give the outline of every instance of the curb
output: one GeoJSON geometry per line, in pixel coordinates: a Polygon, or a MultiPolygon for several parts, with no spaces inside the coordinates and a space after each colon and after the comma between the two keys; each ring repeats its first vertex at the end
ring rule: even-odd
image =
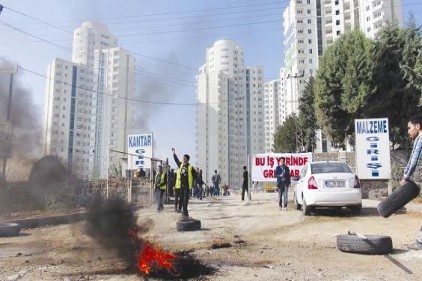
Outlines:
{"type": "Polygon", "coordinates": [[[74,214],[70,214],[55,216],[47,217],[31,218],[14,220],[4,221],[7,223],[16,223],[19,225],[20,229],[30,228],[34,228],[51,225],[56,225],[72,223],[81,221],[86,219],[86,213],[72,213],[74,214]]]}

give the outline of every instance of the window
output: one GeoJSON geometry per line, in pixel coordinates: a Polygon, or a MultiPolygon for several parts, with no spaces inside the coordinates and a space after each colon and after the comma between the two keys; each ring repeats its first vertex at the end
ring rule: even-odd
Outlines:
{"type": "Polygon", "coordinates": [[[339,9],[338,11],[337,9],[335,12],[336,15],[339,15],[340,13],[339,9]]]}
{"type": "Polygon", "coordinates": [[[336,25],[340,25],[340,20],[336,20],[336,25]]]}

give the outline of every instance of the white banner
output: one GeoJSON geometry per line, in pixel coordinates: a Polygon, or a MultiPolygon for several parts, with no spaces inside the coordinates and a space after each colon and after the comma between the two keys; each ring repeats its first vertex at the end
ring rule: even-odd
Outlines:
{"type": "Polygon", "coordinates": [[[356,119],[355,122],[356,148],[356,168],[357,174],[360,179],[391,179],[390,148],[388,118],[380,118],[378,119],[356,119]]]}
{"type": "Polygon", "coordinates": [[[151,161],[153,149],[152,148],[153,138],[151,133],[149,134],[138,134],[128,135],[128,169],[130,170],[142,168],[145,169],[151,168],[151,161]]]}
{"type": "Polygon", "coordinates": [[[275,171],[276,167],[280,164],[281,157],[285,157],[285,164],[289,167],[291,176],[298,177],[301,170],[308,162],[312,162],[312,153],[267,153],[265,154],[257,154],[252,156],[251,167],[251,171],[252,181],[276,181],[275,175],[275,171]]]}

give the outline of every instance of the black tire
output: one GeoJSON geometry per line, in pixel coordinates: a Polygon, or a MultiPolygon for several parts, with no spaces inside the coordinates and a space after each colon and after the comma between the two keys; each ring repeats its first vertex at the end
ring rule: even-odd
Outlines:
{"type": "Polygon", "coordinates": [[[180,231],[191,231],[200,230],[201,228],[201,222],[200,220],[192,219],[185,219],[183,220],[179,220],[176,225],[177,230],[180,231]]]}
{"type": "Polygon", "coordinates": [[[302,206],[303,205],[300,205],[297,201],[296,193],[294,191],[294,207],[296,210],[300,210],[302,206]]]}
{"type": "Polygon", "coordinates": [[[305,216],[309,216],[311,212],[311,207],[309,207],[306,203],[305,199],[303,199],[303,203],[302,208],[303,213],[305,216]]]}
{"type": "Polygon", "coordinates": [[[18,236],[20,231],[20,226],[16,223],[0,223],[0,237],[7,237],[14,236],[18,236]]]}
{"type": "Polygon", "coordinates": [[[355,235],[337,235],[337,247],[340,251],[345,252],[364,254],[371,254],[378,255],[391,253],[393,249],[391,237],[387,236],[369,235],[365,235],[365,238],[362,238],[355,235]]]}
{"type": "Polygon", "coordinates": [[[419,195],[420,191],[420,187],[413,182],[408,182],[398,188],[386,198],[378,204],[377,209],[379,214],[386,218],[390,216],[396,212],[404,206],[409,202],[419,195]]]}

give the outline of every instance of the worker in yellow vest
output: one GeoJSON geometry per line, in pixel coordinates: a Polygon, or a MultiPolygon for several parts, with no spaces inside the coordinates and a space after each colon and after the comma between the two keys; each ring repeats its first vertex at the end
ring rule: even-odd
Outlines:
{"type": "Polygon", "coordinates": [[[163,201],[163,197],[166,190],[167,180],[167,176],[165,172],[164,173],[163,168],[160,164],[158,167],[158,171],[155,177],[155,192],[158,205],[157,207],[157,211],[160,212],[164,210],[163,201]]]}
{"type": "Polygon", "coordinates": [[[174,159],[178,167],[176,177],[175,189],[180,189],[180,198],[183,210],[182,213],[184,220],[189,218],[187,206],[188,206],[189,195],[194,183],[194,179],[197,177],[196,170],[189,164],[190,156],[186,154],[183,157],[183,162],[180,162],[175,152],[174,147],[172,150],[174,159]]]}

